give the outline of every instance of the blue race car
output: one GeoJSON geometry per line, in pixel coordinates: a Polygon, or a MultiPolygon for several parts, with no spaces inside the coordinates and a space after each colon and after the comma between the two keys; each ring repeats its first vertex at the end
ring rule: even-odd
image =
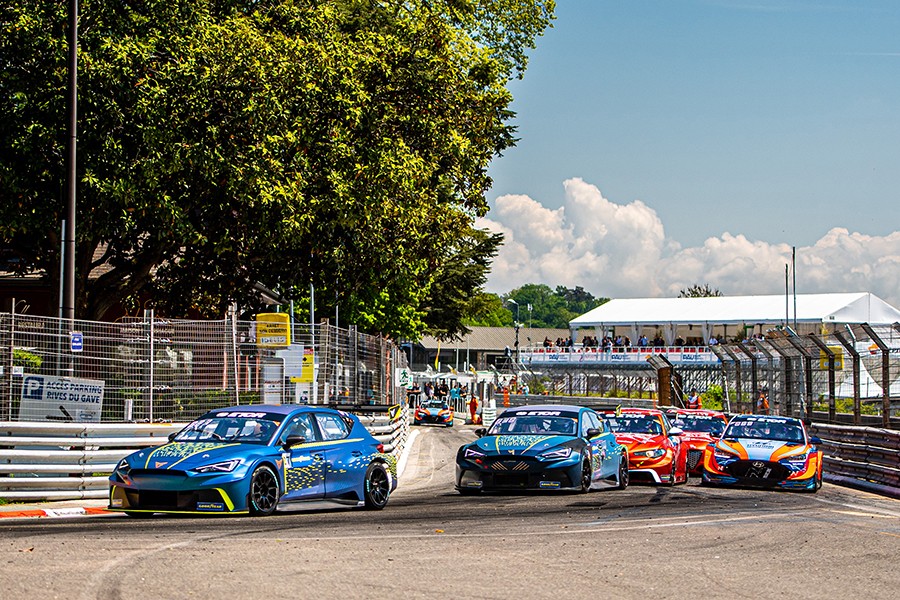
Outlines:
{"type": "Polygon", "coordinates": [[[627,449],[617,442],[605,421],[591,408],[561,405],[556,406],[529,406],[507,409],[494,422],[489,431],[479,429],[480,439],[459,448],[456,460],[456,489],[462,494],[473,494],[489,490],[572,490],[584,492],[603,486],[614,486],[624,490],[629,483],[627,449]]]}
{"type": "Polygon", "coordinates": [[[148,516],[154,513],[248,513],[252,515],[270,515],[278,508],[304,502],[324,500],[376,510],[384,508],[397,484],[396,461],[353,415],[325,407],[286,405],[254,405],[224,408],[211,411],[189,424],[162,446],[138,451],[121,460],[110,477],[109,509],[133,516],[148,516]]]}

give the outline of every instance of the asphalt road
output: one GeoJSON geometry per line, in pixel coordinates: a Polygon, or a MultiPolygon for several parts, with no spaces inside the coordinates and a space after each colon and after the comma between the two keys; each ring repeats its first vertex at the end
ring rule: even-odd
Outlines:
{"type": "Polygon", "coordinates": [[[470,427],[447,429],[421,428],[407,460],[400,486],[384,511],[336,510],[281,513],[269,518],[159,517],[138,521],[119,515],[64,519],[16,520],[0,523],[0,588],[3,598],[139,599],[144,598],[612,598],[620,599],[687,598],[897,598],[900,593],[900,501],[828,485],[817,494],[700,488],[695,481],[673,488],[632,485],[629,489],[576,494],[460,496],[452,489],[456,447],[475,437],[470,427]]]}

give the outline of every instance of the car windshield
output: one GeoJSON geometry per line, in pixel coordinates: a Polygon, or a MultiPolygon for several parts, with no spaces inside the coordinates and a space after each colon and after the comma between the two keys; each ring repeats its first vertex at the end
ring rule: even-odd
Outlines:
{"type": "Polygon", "coordinates": [[[704,433],[708,433],[715,437],[719,436],[724,432],[726,425],[725,421],[721,418],[709,416],[679,415],[674,422],[673,425],[680,428],[685,431],[704,433]]]}
{"type": "Polygon", "coordinates": [[[440,400],[433,399],[431,400],[427,400],[421,405],[423,408],[427,408],[448,409],[448,404],[440,400]]]}
{"type": "Polygon", "coordinates": [[[281,422],[273,420],[276,415],[268,415],[264,413],[223,413],[219,415],[207,415],[190,423],[172,439],[177,442],[216,442],[266,444],[270,442],[281,422]]]}
{"type": "Polygon", "coordinates": [[[727,427],[723,437],[728,438],[753,438],[787,442],[799,444],[804,442],[803,430],[800,425],[784,421],[774,420],[752,419],[754,420],[741,420],[733,422],[727,427]]]}
{"type": "Polygon", "coordinates": [[[517,435],[521,434],[530,435],[575,435],[577,423],[577,417],[558,416],[515,415],[496,419],[490,429],[489,435],[517,435]]]}
{"type": "Polygon", "coordinates": [[[607,420],[610,425],[611,430],[615,433],[638,433],[658,435],[662,433],[662,426],[657,418],[650,416],[638,416],[622,415],[620,416],[608,416],[607,420]]]}

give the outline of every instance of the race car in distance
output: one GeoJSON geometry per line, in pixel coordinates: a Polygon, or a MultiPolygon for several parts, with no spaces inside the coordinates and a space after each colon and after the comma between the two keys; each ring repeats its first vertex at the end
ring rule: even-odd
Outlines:
{"type": "Polygon", "coordinates": [[[551,405],[547,406],[527,406],[506,409],[493,423],[489,430],[478,429],[479,439],[459,448],[456,459],[456,489],[462,494],[473,494],[490,490],[571,490],[583,492],[606,486],[625,489],[629,483],[627,451],[615,438],[601,417],[591,409],[577,406],[551,405]]]}
{"type": "Polygon", "coordinates": [[[700,475],[702,471],[702,457],[707,445],[721,436],[728,422],[728,418],[724,413],[712,410],[696,409],[673,409],[666,413],[673,426],[682,430],[681,441],[687,448],[687,463],[689,472],[693,475],[700,475]]]}
{"type": "Polygon", "coordinates": [[[248,513],[252,515],[269,515],[279,508],[311,501],[323,501],[375,509],[383,509],[397,484],[396,461],[352,414],[323,407],[288,405],[249,405],[212,410],[171,436],[168,444],[135,452],[120,461],[110,477],[109,509],[133,516],[148,516],[154,513],[248,513]]]}
{"type": "Polygon", "coordinates": [[[430,424],[440,424],[449,427],[453,427],[453,419],[454,415],[453,411],[445,400],[431,398],[433,399],[427,399],[419,406],[414,410],[413,425],[430,424]]]}
{"type": "Polygon", "coordinates": [[[809,436],[801,420],[787,417],[762,415],[739,415],[732,418],[720,439],[708,445],[704,453],[702,481],[703,485],[734,485],[758,487],[772,487],[816,492],[822,485],[822,451],[817,447],[822,443],[818,438],[809,436]]]}
{"type": "Polygon", "coordinates": [[[605,411],[603,414],[618,442],[626,446],[628,450],[630,478],[634,481],[643,480],[655,483],[673,485],[686,482],[689,476],[687,465],[687,446],[680,441],[682,431],[672,426],[662,411],[655,409],[625,408],[614,411],[605,411]]]}

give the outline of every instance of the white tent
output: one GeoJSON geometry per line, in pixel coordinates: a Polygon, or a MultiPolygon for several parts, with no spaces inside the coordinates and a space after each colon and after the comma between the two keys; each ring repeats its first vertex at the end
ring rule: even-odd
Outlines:
{"type": "Polygon", "coordinates": [[[790,324],[816,324],[827,325],[868,323],[874,325],[900,322],[900,311],[883,300],[868,292],[853,293],[803,294],[795,296],[776,295],[703,297],[695,298],[660,298],[614,299],[570,321],[570,329],[626,326],[637,332],[640,328],[655,326],[663,329],[666,338],[673,338],[678,326],[697,326],[704,339],[708,339],[713,327],[733,325],[755,326],[790,324]]]}

